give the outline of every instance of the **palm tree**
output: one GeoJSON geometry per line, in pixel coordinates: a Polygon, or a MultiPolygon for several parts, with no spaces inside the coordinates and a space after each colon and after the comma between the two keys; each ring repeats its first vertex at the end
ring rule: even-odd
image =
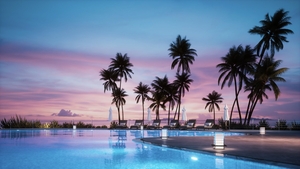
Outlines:
{"type": "Polygon", "coordinates": [[[111,69],[102,69],[100,72],[100,76],[101,76],[100,80],[104,80],[105,82],[103,83],[104,87],[104,92],[106,91],[113,90],[117,88],[116,81],[118,81],[118,74],[117,74],[111,69]]]}
{"type": "Polygon", "coordinates": [[[267,94],[265,93],[265,89],[272,90],[275,96],[275,100],[277,100],[281,92],[276,82],[285,82],[285,79],[280,76],[282,74],[288,70],[288,68],[278,68],[280,65],[282,61],[280,60],[274,60],[273,56],[269,57],[267,54],[262,61],[260,66],[257,64],[256,70],[257,71],[253,72],[254,76],[254,80],[252,80],[252,83],[248,83],[248,84],[245,89],[247,91],[251,91],[251,92],[248,97],[251,104],[248,104],[248,106],[245,119],[247,119],[247,124],[249,125],[254,109],[259,100],[261,105],[262,104],[264,96],[267,100],[268,98],[267,94]]]}
{"type": "Polygon", "coordinates": [[[137,95],[138,94],[135,99],[137,102],[138,103],[141,98],[142,103],[143,117],[142,115],[143,123],[144,125],[144,104],[145,100],[149,98],[148,93],[150,92],[151,88],[150,89],[149,85],[145,84],[144,85],[141,81],[137,87],[135,87],[134,91],[137,95]]]}
{"type": "Polygon", "coordinates": [[[168,126],[170,123],[170,116],[171,110],[173,110],[175,106],[179,99],[177,87],[172,83],[170,85],[169,83],[167,90],[166,88],[167,93],[167,97],[165,101],[169,103],[168,118],[168,126]]]}
{"type": "Polygon", "coordinates": [[[170,44],[170,48],[168,50],[170,51],[169,56],[173,58],[173,61],[171,65],[171,70],[172,68],[173,70],[178,63],[177,73],[179,73],[181,68],[181,72],[183,73],[184,72],[190,73],[190,71],[189,64],[193,64],[193,61],[196,59],[193,57],[197,56],[196,50],[191,48],[190,49],[191,45],[189,42],[184,36],[183,40],[180,35],[178,35],[175,42],[173,42],[170,44]]]}
{"type": "Polygon", "coordinates": [[[111,62],[109,66],[109,68],[110,68],[116,72],[120,78],[120,84],[119,88],[121,88],[121,83],[124,76],[125,82],[127,82],[127,76],[131,78],[131,74],[134,74],[132,70],[130,68],[134,66],[132,65],[134,64],[130,63],[130,58],[125,53],[123,57],[121,53],[117,53],[115,58],[111,58],[111,62]]]}
{"type": "MultiPolygon", "coordinates": [[[[180,116],[180,110],[181,102],[181,98],[184,97],[185,93],[185,90],[189,91],[190,84],[194,81],[191,79],[190,78],[190,74],[189,74],[185,72],[180,75],[178,72],[176,75],[176,80],[174,80],[173,84],[178,90],[179,95],[178,98],[178,112],[177,116],[178,115],[177,119],[179,120],[180,116]]],[[[176,115],[175,113],[174,120],[176,115]]]]}
{"type": "Polygon", "coordinates": [[[253,66],[256,60],[256,56],[252,53],[254,52],[248,44],[244,49],[243,46],[239,45],[238,47],[233,46],[233,47],[229,49],[229,51],[226,56],[221,58],[223,62],[219,64],[215,67],[220,68],[219,71],[221,73],[218,79],[218,86],[223,78],[223,82],[221,84],[221,88],[222,90],[227,81],[228,88],[229,87],[234,83],[235,91],[235,99],[231,110],[230,119],[231,121],[234,106],[237,104],[238,113],[239,113],[240,124],[242,123],[242,119],[241,114],[238,97],[243,85],[244,84],[242,83],[247,81],[247,74],[254,69],[253,66]]]}
{"type": "Polygon", "coordinates": [[[269,50],[271,47],[271,56],[274,56],[275,52],[275,48],[278,51],[283,48],[283,42],[288,42],[287,38],[284,36],[288,34],[293,34],[293,30],[288,29],[284,28],[292,23],[290,21],[291,17],[288,16],[289,11],[284,11],[284,9],[280,9],[275,12],[273,16],[270,17],[268,13],[265,15],[265,19],[260,21],[261,25],[262,26],[256,26],[248,31],[251,34],[257,34],[263,37],[255,47],[257,49],[257,53],[260,57],[258,64],[260,64],[266,50],[269,50]]]}
{"type": "Polygon", "coordinates": [[[214,91],[213,90],[211,94],[210,92],[207,96],[207,98],[202,98],[202,100],[207,102],[205,108],[205,110],[208,106],[209,108],[209,112],[213,112],[214,114],[214,124],[215,122],[215,106],[219,111],[220,109],[220,108],[218,104],[218,103],[222,103],[223,97],[222,99],[221,94],[217,93],[219,92],[214,91]]]}
{"type": "MultiPolygon", "coordinates": [[[[112,95],[113,99],[111,104],[115,104],[117,108],[118,112],[118,116],[119,122],[119,124],[121,119],[120,114],[120,106],[121,108],[124,104],[125,105],[126,102],[125,97],[129,95],[126,94],[126,91],[124,89],[116,88],[117,89],[113,90],[112,95]]],[[[122,113],[122,118],[124,121],[124,113],[122,113]]]]}
{"type": "Polygon", "coordinates": [[[154,111],[156,112],[156,120],[159,120],[160,118],[159,113],[159,109],[162,108],[164,109],[162,110],[166,110],[165,103],[164,105],[166,98],[166,97],[165,93],[156,91],[151,91],[152,95],[152,99],[151,97],[150,99],[152,102],[149,107],[154,111]]]}
{"type": "MultiPolygon", "coordinates": [[[[123,57],[121,53],[117,53],[115,58],[111,58],[111,62],[109,66],[109,68],[113,70],[117,75],[118,73],[118,77],[120,77],[120,84],[119,88],[121,89],[121,83],[124,76],[125,82],[127,82],[127,76],[131,78],[131,74],[133,74],[133,72],[130,68],[134,65],[131,63],[130,62],[130,58],[125,53],[123,57]]],[[[123,117],[124,117],[124,114],[123,105],[121,105],[123,117]]]]}
{"type": "Polygon", "coordinates": [[[155,77],[157,78],[151,83],[152,89],[153,87],[152,95],[152,99],[149,99],[153,101],[153,103],[149,106],[154,110],[152,111],[156,111],[156,119],[159,119],[159,108],[162,107],[165,111],[165,101],[168,94],[167,91],[167,89],[169,85],[169,81],[167,77],[168,76],[164,76],[164,78],[155,77]]]}

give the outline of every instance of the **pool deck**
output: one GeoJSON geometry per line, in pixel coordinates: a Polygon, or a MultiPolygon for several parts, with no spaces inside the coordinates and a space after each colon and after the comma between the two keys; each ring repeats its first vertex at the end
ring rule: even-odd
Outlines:
{"type": "MultiPolygon", "coordinates": [[[[225,136],[225,149],[221,150],[214,149],[212,145],[214,141],[214,136],[199,136],[195,137],[187,136],[172,137],[168,137],[168,139],[154,138],[142,138],[141,141],[144,142],[159,146],[163,146],[171,148],[181,149],[189,151],[193,151],[205,153],[211,153],[232,158],[249,160],[262,163],[266,163],[279,166],[291,168],[300,168],[300,131],[280,131],[266,130],[266,134],[262,135],[259,132],[259,130],[231,130],[225,132],[238,132],[247,134],[242,136],[225,136]]],[[[218,132],[223,130],[207,130],[204,132],[210,132],[214,131],[218,132]]]]}

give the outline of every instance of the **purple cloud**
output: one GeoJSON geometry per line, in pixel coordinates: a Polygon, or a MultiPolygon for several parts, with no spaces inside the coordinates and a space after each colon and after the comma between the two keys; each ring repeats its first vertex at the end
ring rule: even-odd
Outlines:
{"type": "Polygon", "coordinates": [[[72,113],[71,110],[67,110],[61,109],[59,113],[57,114],[58,113],[54,113],[50,116],[57,116],[72,117],[80,117],[80,115],[75,113],[72,113]]]}

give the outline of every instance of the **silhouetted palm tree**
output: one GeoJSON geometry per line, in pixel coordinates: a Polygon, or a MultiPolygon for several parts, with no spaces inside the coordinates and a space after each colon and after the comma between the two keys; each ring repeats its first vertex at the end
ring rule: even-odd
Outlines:
{"type": "MultiPolygon", "coordinates": [[[[177,73],[176,76],[176,78],[173,83],[173,84],[178,90],[178,99],[179,97],[178,103],[178,107],[177,111],[178,109],[177,115],[178,115],[177,119],[179,120],[180,116],[180,110],[181,102],[181,98],[184,97],[185,93],[185,90],[189,91],[190,85],[193,81],[194,80],[190,79],[190,74],[189,74],[185,72],[181,74],[177,73]]],[[[175,115],[174,118],[175,120],[175,115]]]]}
{"type": "Polygon", "coordinates": [[[141,98],[142,103],[142,107],[143,113],[142,118],[144,123],[144,104],[145,100],[149,98],[148,93],[150,92],[151,88],[150,89],[149,85],[145,84],[144,85],[141,81],[137,87],[135,87],[134,91],[137,95],[138,94],[135,99],[137,102],[138,103],[141,98]]]}
{"type": "MultiPolygon", "coordinates": [[[[117,89],[113,90],[112,95],[113,99],[111,104],[115,104],[117,108],[118,112],[118,116],[119,122],[119,124],[121,119],[120,114],[120,106],[121,108],[124,104],[125,105],[126,102],[125,97],[129,95],[126,94],[126,91],[124,89],[116,88],[117,89]]],[[[124,120],[124,114],[122,111],[122,120],[124,120]]]]}
{"type": "Polygon", "coordinates": [[[167,77],[168,76],[164,76],[164,78],[155,77],[157,78],[151,83],[152,89],[153,87],[152,95],[152,99],[150,99],[153,103],[149,107],[156,111],[156,119],[159,119],[159,108],[162,107],[165,111],[165,104],[168,93],[167,94],[167,89],[169,85],[169,81],[167,77]]]}
{"type": "Polygon", "coordinates": [[[130,58],[125,53],[123,57],[121,53],[117,53],[115,58],[111,58],[111,62],[109,66],[109,68],[110,68],[116,72],[120,78],[120,84],[119,88],[121,88],[121,83],[124,76],[125,83],[127,80],[127,76],[131,78],[131,74],[134,74],[132,70],[130,68],[134,66],[132,65],[134,64],[130,63],[130,58]]]}
{"type": "Polygon", "coordinates": [[[169,103],[168,118],[168,126],[170,123],[170,116],[171,110],[173,110],[176,104],[177,103],[178,103],[179,98],[178,93],[179,93],[176,86],[172,83],[170,85],[169,83],[167,90],[166,88],[167,93],[167,97],[165,101],[169,103]]]}
{"type": "Polygon", "coordinates": [[[207,102],[205,108],[205,110],[208,106],[209,108],[209,112],[213,112],[214,114],[214,124],[215,122],[215,106],[219,111],[220,109],[220,108],[218,104],[218,103],[222,103],[223,97],[222,99],[221,94],[217,93],[219,92],[214,91],[213,90],[211,94],[210,92],[207,96],[207,98],[202,98],[202,100],[207,102]]]}
{"type": "Polygon", "coordinates": [[[251,92],[248,97],[251,104],[248,104],[248,106],[245,119],[247,119],[247,124],[249,125],[254,109],[259,100],[261,105],[263,101],[263,97],[268,98],[267,94],[265,93],[265,89],[272,90],[275,96],[275,100],[277,100],[280,94],[281,93],[279,88],[276,83],[277,82],[285,82],[285,79],[281,77],[282,74],[288,70],[288,68],[277,68],[280,66],[281,60],[274,60],[274,57],[265,56],[260,65],[257,64],[257,67],[255,72],[253,72],[254,76],[254,81],[253,79],[251,83],[248,83],[246,87],[246,91],[251,91],[251,92]]]}
{"type": "Polygon", "coordinates": [[[191,45],[189,42],[190,41],[186,39],[186,37],[182,39],[180,35],[178,35],[175,42],[173,42],[170,44],[170,48],[168,50],[170,51],[169,56],[173,58],[173,61],[171,65],[171,70],[172,68],[173,70],[178,63],[177,73],[179,73],[181,68],[181,72],[183,73],[184,72],[190,73],[190,69],[189,64],[193,64],[193,61],[196,59],[193,57],[197,56],[196,50],[191,48],[190,49],[191,45]]]}
{"type": "Polygon", "coordinates": [[[151,91],[152,95],[152,99],[151,97],[150,99],[152,102],[149,107],[154,111],[156,112],[156,120],[159,120],[160,118],[159,109],[162,108],[164,109],[162,110],[166,110],[165,103],[166,97],[165,93],[156,91],[151,91]]]}
{"type": "Polygon", "coordinates": [[[104,87],[104,92],[107,91],[113,90],[117,88],[116,81],[120,80],[118,78],[118,74],[114,71],[111,69],[102,69],[100,72],[100,76],[101,76],[100,80],[106,81],[103,83],[104,87]]]}
{"type": "Polygon", "coordinates": [[[241,114],[238,97],[243,85],[244,84],[242,83],[247,81],[247,74],[254,69],[253,66],[254,65],[256,60],[256,56],[252,53],[254,52],[248,44],[244,49],[240,44],[238,47],[233,46],[233,47],[229,49],[229,51],[226,56],[220,59],[224,62],[219,64],[215,67],[220,68],[219,71],[221,73],[218,79],[218,84],[219,86],[222,78],[224,80],[221,84],[221,88],[222,90],[227,81],[228,87],[230,87],[234,82],[235,92],[235,99],[231,110],[230,119],[231,121],[234,106],[236,102],[238,111],[239,114],[240,124],[242,123],[242,119],[241,114]]]}
{"type": "Polygon", "coordinates": [[[248,31],[251,34],[257,34],[261,36],[262,36],[262,38],[256,46],[257,51],[257,55],[261,56],[260,57],[258,64],[260,64],[266,50],[270,49],[271,47],[271,56],[274,56],[275,52],[275,48],[278,51],[283,48],[283,42],[288,42],[287,38],[284,36],[288,34],[293,34],[293,30],[288,29],[284,28],[292,23],[290,21],[291,17],[288,16],[289,11],[284,11],[284,9],[280,9],[275,12],[273,16],[270,17],[269,14],[265,14],[265,19],[260,21],[261,25],[262,26],[256,26],[248,31]]]}
{"type": "MultiPolygon", "coordinates": [[[[133,67],[133,65],[134,64],[130,63],[130,58],[126,55],[128,54],[124,54],[124,57],[121,53],[117,53],[115,58],[111,58],[111,62],[109,66],[110,70],[111,69],[117,73],[120,78],[120,84],[119,88],[121,89],[121,85],[123,77],[124,77],[125,82],[127,82],[127,76],[131,78],[131,74],[134,74],[132,70],[131,71],[131,67],[133,67]]],[[[123,105],[121,105],[123,117],[124,117],[124,114],[123,105]]]]}

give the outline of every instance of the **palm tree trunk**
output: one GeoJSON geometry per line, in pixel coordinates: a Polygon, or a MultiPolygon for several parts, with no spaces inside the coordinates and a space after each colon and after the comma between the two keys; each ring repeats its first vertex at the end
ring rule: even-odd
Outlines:
{"type": "Polygon", "coordinates": [[[178,116],[178,121],[180,118],[180,113],[181,99],[181,91],[180,89],[179,97],[179,101],[178,105],[179,103],[178,114],[177,113],[178,116]]]}
{"type": "Polygon", "coordinates": [[[179,104],[177,104],[176,109],[174,114],[174,118],[172,119],[176,119],[176,117],[178,109],[179,104]]]}
{"type": "Polygon", "coordinates": [[[143,115],[142,116],[143,124],[145,124],[144,121],[144,106],[143,95],[142,98],[142,105],[143,115]]]}
{"type": "Polygon", "coordinates": [[[249,125],[252,115],[258,101],[258,97],[256,97],[256,98],[252,105],[250,109],[249,115],[247,123],[247,125],[249,125]]]}
{"type": "Polygon", "coordinates": [[[241,113],[238,100],[238,95],[239,91],[238,93],[237,88],[236,77],[234,76],[235,90],[235,98],[237,105],[239,115],[240,123],[241,125],[242,123],[241,113]]]}
{"type": "Polygon", "coordinates": [[[213,108],[214,120],[214,126],[215,124],[215,109],[213,104],[213,108]]]}
{"type": "Polygon", "coordinates": [[[236,101],[236,98],[233,103],[233,105],[231,109],[230,118],[230,123],[231,123],[233,111],[236,101]]]}
{"type": "Polygon", "coordinates": [[[169,101],[169,106],[168,119],[168,125],[170,125],[170,113],[171,103],[169,101]]]}

